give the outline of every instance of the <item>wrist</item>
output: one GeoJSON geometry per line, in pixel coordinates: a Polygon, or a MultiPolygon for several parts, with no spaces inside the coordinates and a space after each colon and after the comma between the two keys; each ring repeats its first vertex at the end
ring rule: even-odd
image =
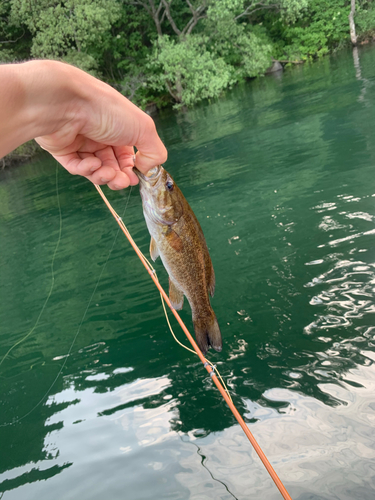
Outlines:
{"type": "Polygon", "coordinates": [[[25,105],[25,122],[28,129],[28,135],[32,138],[53,134],[65,125],[70,122],[73,127],[79,127],[80,122],[84,122],[83,112],[84,108],[84,100],[81,90],[80,80],[77,76],[86,75],[76,68],[60,62],[47,60],[32,61],[19,65],[21,70],[20,77],[24,85],[25,105]]]}

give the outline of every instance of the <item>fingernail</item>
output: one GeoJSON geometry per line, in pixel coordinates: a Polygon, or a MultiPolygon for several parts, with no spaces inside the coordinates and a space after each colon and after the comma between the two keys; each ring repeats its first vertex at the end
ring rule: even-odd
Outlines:
{"type": "Polygon", "coordinates": [[[104,178],[100,178],[100,182],[105,183],[103,184],[107,184],[109,181],[109,180],[104,178]]]}
{"type": "Polygon", "coordinates": [[[96,171],[97,170],[99,170],[97,169],[101,167],[99,166],[94,166],[90,168],[90,172],[92,173],[96,171]]]}

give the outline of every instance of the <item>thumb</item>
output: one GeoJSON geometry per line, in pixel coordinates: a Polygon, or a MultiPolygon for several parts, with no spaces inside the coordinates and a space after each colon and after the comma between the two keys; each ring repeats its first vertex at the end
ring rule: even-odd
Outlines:
{"type": "Polygon", "coordinates": [[[138,150],[135,156],[135,160],[134,164],[141,172],[145,174],[152,168],[166,162],[168,154],[164,145],[157,133],[155,125],[152,119],[148,123],[148,127],[144,128],[140,137],[135,146],[138,150]]]}
{"type": "Polygon", "coordinates": [[[167,158],[167,152],[164,146],[164,150],[156,153],[150,154],[144,154],[140,151],[137,152],[135,156],[134,166],[136,166],[144,175],[151,169],[156,166],[160,165],[166,162],[167,158]]]}

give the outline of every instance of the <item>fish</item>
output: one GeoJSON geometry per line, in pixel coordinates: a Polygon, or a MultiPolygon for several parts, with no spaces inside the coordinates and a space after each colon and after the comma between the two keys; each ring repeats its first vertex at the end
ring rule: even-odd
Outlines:
{"type": "Polygon", "coordinates": [[[185,295],[190,305],[197,346],[205,355],[210,346],[217,351],[222,351],[222,337],[216,316],[210,304],[209,294],[213,297],[215,289],[215,274],[204,235],[200,225],[191,207],[169,173],[160,165],[153,168],[144,174],[134,167],[134,171],[140,180],[140,192],[146,224],[151,237],[150,246],[150,255],[153,261],[160,257],[169,277],[169,299],[173,308],[177,310],[182,309],[185,295]]]}

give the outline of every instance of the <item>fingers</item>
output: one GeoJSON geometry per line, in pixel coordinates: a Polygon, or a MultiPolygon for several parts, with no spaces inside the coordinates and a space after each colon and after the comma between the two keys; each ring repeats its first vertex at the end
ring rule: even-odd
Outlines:
{"type": "Polygon", "coordinates": [[[135,159],[135,165],[141,172],[145,173],[152,168],[166,162],[168,154],[164,145],[157,133],[154,121],[147,115],[145,115],[147,118],[143,122],[139,139],[135,145],[138,150],[135,159]]]}
{"type": "Polygon", "coordinates": [[[131,176],[130,177],[127,173],[120,171],[118,171],[113,179],[108,183],[108,187],[113,190],[118,190],[126,188],[130,186],[131,185],[135,185],[138,183],[138,179],[133,172],[131,176]],[[133,177],[134,175],[135,179],[133,177]]]}
{"type": "Polygon", "coordinates": [[[131,167],[127,167],[121,171],[127,175],[128,179],[129,177],[130,185],[133,186],[134,186],[138,184],[139,182],[139,180],[133,170],[133,166],[131,167]]]}
{"type": "Polygon", "coordinates": [[[65,155],[53,155],[56,160],[69,172],[73,175],[81,175],[86,177],[91,175],[91,174],[99,169],[102,165],[102,160],[91,154],[87,154],[85,158],[81,158],[77,153],[72,153],[65,155]]]}
{"type": "Polygon", "coordinates": [[[129,177],[130,185],[137,185],[139,181],[138,178],[133,171],[133,167],[135,166],[134,159],[134,148],[129,146],[123,147],[113,147],[120,169],[129,177]]]}
{"type": "Polygon", "coordinates": [[[134,167],[134,153],[135,155],[134,148],[131,146],[118,146],[113,148],[114,153],[117,159],[120,169],[122,170],[127,167],[132,168],[134,167]]]}
{"type": "Polygon", "coordinates": [[[118,190],[123,189],[131,185],[135,185],[138,183],[138,179],[132,170],[134,165],[134,150],[132,147],[116,148],[108,147],[96,152],[95,156],[101,159],[102,163],[102,167],[87,177],[88,179],[97,184],[107,184],[111,189],[118,190]]]}
{"type": "Polygon", "coordinates": [[[120,190],[126,188],[130,185],[134,185],[138,184],[138,179],[132,170],[133,166],[133,153],[130,161],[121,160],[121,165],[131,165],[120,168],[120,164],[116,157],[112,148],[108,147],[99,151],[95,155],[91,153],[74,153],[67,155],[58,155],[54,156],[57,161],[73,175],[82,175],[95,184],[102,185],[107,184],[112,190],[120,190]]]}
{"type": "Polygon", "coordinates": [[[108,146],[103,149],[99,150],[98,150],[94,153],[96,157],[100,159],[102,161],[102,165],[106,167],[109,167],[115,170],[120,170],[120,168],[119,163],[112,147],[108,146]]]}
{"type": "Polygon", "coordinates": [[[104,166],[102,166],[92,174],[85,177],[95,184],[102,185],[104,185],[110,183],[116,176],[116,172],[113,168],[104,166]]]}
{"type": "Polygon", "coordinates": [[[95,184],[102,185],[107,184],[110,189],[115,190],[119,190],[127,188],[127,187],[136,185],[139,181],[137,176],[133,173],[132,167],[126,167],[123,171],[119,170],[115,170],[110,167],[103,166],[86,178],[89,180],[95,184]]]}

